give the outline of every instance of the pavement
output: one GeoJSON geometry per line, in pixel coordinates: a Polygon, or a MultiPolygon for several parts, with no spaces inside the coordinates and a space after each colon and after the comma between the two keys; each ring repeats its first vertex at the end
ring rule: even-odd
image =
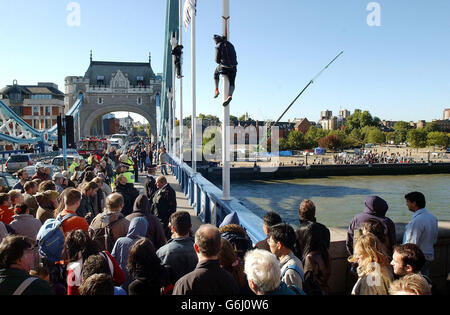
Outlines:
{"type": "MultiPolygon", "coordinates": [[[[170,173],[170,170],[168,170],[169,174],[165,176],[170,186],[174,189],[176,193],[177,203],[177,211],[187,211],[191,216],[192,231],[194,235],[200,225],[204,224],[203,223],[200,218],[196,215],[196,211],[189,203],[188,197],[184,193],[181,187],[178,183],[176,177],[170,173]]],[[[141,192],[139,193],[144,193],[144,186],[145,182],[146,174],[142,173],[139,173],[139,182],[135,183],[135,187],[141,192]]],[[[159,169],[155,177],[161,176],[159,169]]]]}

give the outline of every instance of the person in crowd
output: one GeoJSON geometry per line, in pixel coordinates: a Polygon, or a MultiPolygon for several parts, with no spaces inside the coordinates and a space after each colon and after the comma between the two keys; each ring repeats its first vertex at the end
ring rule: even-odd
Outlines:
{"type": "Polygon", "coordinates": [[[249,286],[246,276],[244,272],[244,263],[238,256],[233,246],[228,240],[221,238],[221,248],[218,255],[219,262],[220,266],[231,273],[234,277],[236,281],[240,288],[240,295],[254,295],[249,286]]]}
{"type": "Polygon", "coordinates": [[[103,241],[101,245],[98,245],[100,249],[112,251],[114,245],[119,238],[127,235],[129,227],[130,222],[125,218],[121,212],[124,204],[124,200],[122,195],[117,193],[113,193],[107,197],[106,202],[106,207],[104,211],[96,216],[91,223],[89,227],[91,231],[91,236],[98,230],[102,231],[100,235],[104,235],[105,228],[109,228],[111,231],[111,244],[113,245],[107,244],[112,248],[102,248],[105,241],[103,241]]]}
{"type": "Polygon", "coordinates": [[[128,263],[128,268],[130,275],[134,280],[129,284],[128,291],[129,295],[142,295],[159,296],[170,283],[170,278],[169,273],[166,268],[164,268],[156,254],[154,247],[150,240],[141,237],[131,248],[128,263]]]}
{"type": "Polygon", "coordinates": [[[9,234],[11,233],[8,230],[7,225],[6,225],[2,222],[0,220],[0,244],[4,238],[9,234]]]}
{"type": "Polygon", "coordinates": [[[14,209],[12,208],[11,207],[11,199],[9,194],[7,193],[0,193],[0,221],[8,225],[12,222],[14,213],[14,209]]]}
{"type": "Polygon", "coordinates": [[[144,186],[144,190],[145,194],[149,200],[150,201],[152,201],[152,199],[158,188],[156,184],[156,177],[155,179],[156,171],[156,166],[154,165],[150,165],[147,169],[148,173],[145,182],[144,186]]]}
{"type": "Polygon", "coordinates": [[[298,257],[302,260],[305,280],[309,278],[311,273],[314,279],[319,285],[324,294],[329,294],[330,290],[328,283],[328,281],[331,275],[331,261],[328,247],[330,238],[328,233],[319,225],[311,221],[305,223],[300,225],[296,232],[296,244],[298,244],[299,252],[302,256],[298,257]],[[325,239],[323,238],[325,234],[325,239]]]}
{"type": "Polygon", "coordinates": [[[301,259],[304,264],[306,260],[306,257],[312,249],[309,248],[305,248],[305,244],[314,244],[314,248],[320,248],[327,253],[330,246],[330,232],[327,227],[316,220],[316,207],[312,200],[305,199],[300,204],[298,210],[299,222],[299,226],[296,231],[297,239],[293,251],[296,256],[301,259]],[[304,238],[311,238],[314,234],[314,239],[307,240],[304,238]]]}
{"type": "Polygon", "coordinates": [[[62,218],[71,213],[74,216],[69,218],[62,223],[62,227],[64,235],[66,235],[70,232],[74,230],[81,230],[87,233],[89,229],[89,225],[85,218],[77,215],[76,211],[79,207],[81,202],[82,197],[80,192],[73,188],[67,188],[63,193],[63,201],[61,205],[63,209],[57,216],[62,218]]]}
{"type": "Polygon", "coordinates": [[[402,277],[409,274],[419,274],[424,277],[432,287],[432,282],[430,278],[426,275],[422,275],[421,272],[426,261],[425,257],[423,253],[419,247],[416,244],[408,243],[394,246],[394,249],[391,264],[394,274],[398,277],[402,277]]]}
{"type": "Polygon", "coordinates": [[[56,187],[56,191],[59,193],[60,193],[65,189],[64,186],[64,182],[65,178],[62,173],[55,173],[52,178],[54,183],[56,187]]]}
{"type": "Polygon", "coordinates": [[[167,244],[158,249],[156,253],[163,265],[170,266],[174,272],[175,277],[174,281],[176,281],[188,273],[192,272],[195,268],[198,262],[198,258],[194,248],[194,241],[190,234],[192,227],[190,214],[185,211],[180,211],[173,213],[170,217],[170,221],[169,226],[172,232],[172,237],[167,244]]]}
{"type": "Polygon", "coordinates": [[[253,247],[252,243],[245,230],[240,224],[239,218],[236,212],[232,212],[226,216],[222,222],[219,227],[219,232],[222,238],[226,239],[231,242],[236,251],[239,258],[242,261],[245,255],[245,253],[253,247]]]}
{"type": "MultiPolygon", "coordinates": [[[[270,227],[277,224],[282,223],[282,221],[281,216],[277,213],[273,211],[269,211],[264,215],[263,220],[263,230],[266,236],[268,235],[270,227]]],[[[270,247],[267,241],[268,237],[265,238],[265,239],[259,242],[255,245],[255,248],[262,249],[269,251],[270,251],[270,247]]]]}
{"type": "Polygon", "coordinates": [[[296,235],[294,230],[288,223],[281,223],[271,227],[269,231],[269,238],[268,242],[272,253],[275,254],[280,261],[281,275],[281,280],[289,286],[293,285],[301,289],[303,288],[304,274],[302,261],[294,255],[293,250],[296,239],[296,235]]]}
{"type": "Polygon", "coordinates": [[[195,239],[194,248],[198,257],[198,263],[195,270],[187,274],[178,280],[175,284],[173,292],[174,295],[238,295],[240,290],[238,285],[232,274],[220,267],[218,257],[221,245],[221,238],[218,228],[210,224],[206,224],[199,227],[195,235],[195,239]]]}
{"type": "Polygon", "coordinates": [[[346,247],[349,254],[352,255],[353,253],[353,245],[354,231],[362,228],[363,223],[369,219],[376,219],[381,221],[385,226],[387,231],[389,246],[392,246],[396,244],[396,238],[395,225],[391,219],[385,216],[389,208],[387,202],[383,199],[377,196],[368,196],[365,200],[365,208],[363,212],[355,216],[351,222],[348,228],[347,232],[346,247]]]}
{"type": "Polygon", "coordinates": [[[23,196],[20,190],[12,190],[7,194],[9,194],[11,202],[11,207],[14,211],[16,208],[16,207],[20,207],[23,204],[24,200],[23,196]]]}
{"type": "Polygon", "coordinates": [[[159,219],[150,212],[150,204],[148,198],[144,195],[140,194],[136,199],[133,206],[133,212],[126,217],[127,220],[131,222],[131,220],[137,217],[145,217],[148,222],[148,227],[147,232],[145,236],[151,241],[155,248],[157,250],[166,244],[167,241],[163,227],[160,222],[159,219]]]}
{"type": "Polygon", "coordinates": [[[92,222],[92,219],[98,214],[96,213],[95,213],[92,199],[96,195],[99,188],[96,182],[90,182],[88,183],[82,187],[81,192],[82,190],[82,196],[79,207],[76,211],[77,215],[86,219],[88,223],[92,222]]]}
{"type": "Polygon", "coordinates": [[[151,212],[153,214],[158,218],[163,226],[165,233],[167,239],[170,239],[170,230],[168,226],[170,215],[177,211],[177,205],[176,194],[172,187],[168,184],[167,179],[163,176],[157,177],[156,183],[158,190],[154,195],[152,199],[151,212]]]}
{"type": "Polygon", "coordinates": [[[430,266],[434,258],[434,246],[437,242],[438,232],[438,220],[432,213],[427,210],[425,196],[420,192],[411,192],[405,195],[406,203],[408,210],[414,213],[411,220],[406,227],[402,242],[403,244],[410,243],[418,245],[424,255],[426,260],[421,272],[421,273],[429,277],[430,266]]]}
{"type": "MultiPolygon", "coordinates": [[[[106,178],[104,174],[99,174],[96,178],[100,179],[101,181],[101,185],[100,187],[103,192],[105,196],[104,196],[105,198],[112,193],[111,187],[110,186],[107,182],[106,178]]],[[[96,181],[97,182],[99,180],[94,179],[94,181],[96,181]]]]}
{"type": "Polygon", "coordinates": [[[364,222],[361,230],[355,231],[354,236],[354,240],[358,238],[360,235],[364,234],[371,233],[377,237],[384,246],[384,250],[385,254],[389,257],[392,257],[392,246],[391,248],[390,243],[388,240],[387,232],[385,227],[382,222],[376,219],[369,219],[364,222]]]}
{"type": "Polygon", "coordinates": [[[47,282],[37,277],[31,277],[29,273],[36,263],[38,253],[34,247],[34,243],[25,236],[19,235],[7,235],[2,241],[0,245],[0,295],[54,295],[53,290],[47,282]]]}
{"type": "Polygon", "coordinates": [[[164,176],[168,175],[167,168],[167,154],[165,148],[162,148],[160,151],[158,159],[161,171],[161,174],[164,176]]]}
{"type": "Polygon", "coordinates": [[[118,263],[124,272],[125,276],[125,281],[122,285],[122,288],[126,291],[128,291],[128,287],[132,280],[127,270],[127,266],[131,247],[137,242],[140,238],[145,237],[148,228],[148,224],[147,220],[143,217],[136,217],[130,221],[127,235],[123,237],[118,238],[113,248],[111,253],[118,263]]]}
{"type": "Polygon", "coordinates": [[[46,181],[51,179],[49,175],[46,171],[46,167],[43,163],[39,162],[36,165],[36,171],[34,175],[32,176],[31,180],[33,180],[38,179],[42,181],[46,181]]]}
{"type": "Polygon", "coordinates": [[[36,200],[38,205],[38,208],[36,214],[36,218],[40,220],[41,223],[44,224],[46,220],[50,219],[55,217],[55,211],[59,204],[57,200],[59,195],[57,191],[48,190],[42,193],[38,193],[36,196],[36,200]]]}
{"type": "Polygon", "coordinates": [[[11,228],[13,228],[16,232],[16,234],[25,236],[29,238],[34,241],[36,241],[36,237],[42,224],[40,220],[37,219],[30,215],[28,209],[26,205],[22,205],[15,208],[15,215],[13,216],[13,220],[10,224],[11,228]]]}
{"type": "Polygon", "coordinates": [[[26,204],[29,210],[30,214],[30,215],[35,216],[39,206],[37,201],[35,195],[37,192],[38,186],[35,182],[31,181],[28,181],[24,186],[25,193],[23,194],[24,198],[24,204],[26,204]]]}
{"type": "Polygon", "coordinates": [[[411,273],[413,274],[408,274],[401,278],[391,283],[389,290],[389,295],[432,295],[431,287],[424,277],[416,273],[411,273]]]}
{"type": "Polygon", "coordinates": [[[61,173],[64,177],[63,185],[64,189],[67,188],[75,188],[76,186],[74,182],[70,179],[70,171],[68,171],[66,170],[61,173]]]}
{"type": "Polygon", "coordinates": [[[75,172],[75,168],[79,166],[80,166],[80,162],[79,158],[75,157],[73,161],[69,167],[69,170],[70,174],[74,174],[75,172]]]}
{"type": "MultiPolygon", "coordinates": [[[[95,213],[97,214],[101,212],[104,208],[105,200],[107,195],[106,194],[104,189],[104,183],[101,177],[95,177],[92,181],[98,185],[98,187],[97,194],[93,196],[92,201],[94,212],[95,213]]],[[[110,189],[107,184],[106,186],[110,191],[110,189]]]]}
{"type": "Polygon", "coordinates": [[[13,187],[14,190],[20,190],[22,194],[23,193],[25,192],[24,187],[25,184],[28,180],[29,176],[26,170],[24,169],[22,169],[17,172],[17,177],[19,180],[13,187]]]}
{"type": "Polygon", "coordinates": [[[124,200],[124,204],[123,206],[122,213],[125,217],[133,212],[133,206],[136,199],[139,195],[139,191],[134,187],[134,184],[128,183],[126,178],[124,175],[120,175],[117,179],[117,183],[114,192],[122,195],[124,200]]]}
{"type": "Polygon", "coordinates": [[[89,256],[98,254],[99,251],[94,241],[89,236],[87,233],[81,230],[74,230],[66,234],[62,256],[62,257],[65,262],[67,270],[67,281],[68,287],[67,295],[79,295],[79,288],[81,284],[82,267],[85,260],[86,261],[89,256]]]}
{"type": "Polygon", "coordinates": [[[41,182],[38,187],[38,192],[44,192],[50,190],[56,191],[56,187],[55,183],[51,180],[46,180],[41,182]]]}
{"type": "Polygon", "coordinates": [[[95,296],[103,296],[114,295],[114,284],[112,280],[110,275],[106,274],[93,274],[82,283],[79,289],[80,295],[95,296]]]}
{"type": "Polygon", "coordinates": [[[32,276],[38,277],[49,283],[50,286],[55,294],[59,296],[65,296],[67,292],[67,280],[65,276],[65,266],[61,262],[51,263],[44,258],[45,257],[40,257],[41,261],[38,266],[30,270],[29,274],[32,276]]]}
{"type": "Polygon", "coordinates": [[[113,280],[116,285],[121,285],[125,279],[124,274],[117,262],[108,251],[100,251],[94,241],[89,236],[87,232],[80,230],[75,230],[67,234],[65,240],[63,252],[63,257],[67,266],[67,282],[68,288],[67,295],[79,295],[79,288],[82,282],[82,278],[83,264],[90,256],[100,254],[104,256],[108,260],[108,264],[110,266],[111,275],[113,280]]]}
{"type": "MultiPolygon", "coordinates": [[[[83,295],[81,292],[84,282],[91,276],[95,274],[105,274],[111,276],[112,273],[108,261],[102,253],[97,255],[93,255],[89,256],[83,264],[82,275],[82,283],[80,287],[80,291],[81,295],[83,295]]],[[[127,292],[119,286],[114,286],[114,295],[127,295],[127,292]]]]}
{"type": "Polygon", "coordinates": [[[248,284],[251,290],[257,295],[295,295],[296,293],[287,286],[281,279],[281,274],[280,263],[275,255],[268,251],[260,249],[255,249],[247,252],[245,258],[244,270],[247,277],[248,284]]]}
{"type": "Polygon", "coordinates": [[[354,247],[354,254],[348,258],[349,262],[358,264],[357,270],[358,280],[354,286],[352,291],[352,295],[388,295],[389,286],[393,280],[393,274],[389,259],[383,251],[384,247],[375,235],[369,233],[360,236],[357,240],[354,247]]]}

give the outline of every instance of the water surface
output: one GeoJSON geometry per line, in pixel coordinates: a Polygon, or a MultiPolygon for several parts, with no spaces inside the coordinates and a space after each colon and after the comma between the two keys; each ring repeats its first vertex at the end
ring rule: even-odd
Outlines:
{"type": "Polygon", "coordinates": [[[311,199],[316,205],[316,216],[318,221],[330,227],[347,227],[353,217],[364,209],[364,199],[370,195],[376,195],[386,200],[389,206],[387,214],[394,222],[405,223],[410,221],[412,214],[406,207],[404,196],[407,192],[418,191],[424,193],[427,203],[427,208],[441,220],[450,220],[450,174],[439,174],[435,175],[375,176],[356,176],[285,180],[260,180],[254,181],[232,182],[231,187],[231,193],[232,197],[239,199],[245,206],[262,218],[267,211],[277,211],[285,221],[294,225],[298,225],[298,206],[303,199],[311,199]]]}

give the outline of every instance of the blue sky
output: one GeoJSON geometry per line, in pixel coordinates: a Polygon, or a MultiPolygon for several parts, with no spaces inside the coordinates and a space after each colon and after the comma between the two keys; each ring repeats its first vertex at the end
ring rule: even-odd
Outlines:
{"type": "MultiPolygon", "coordinates": [[[[380,6],[381,25],[370,27],[367,23],[367,16],[372,13],[367,10],[368,0],[318,0],[314,1],[292,0],[230,0],[231,14],[231,41],[236,47],[239,62],[235,96],[230,109],[232,115],[239,116],[247,112],[253,119],[276,119],[299,92],[333,57],[343,50],[344,54],[310,87],[285,116],[283,120],[306,117],[317,122],[321,110],[328,109],[336,113],[341,109],[363,109],[382,119],[410,121],[441,119],[443,110],[450,107],[450,0],[421,1],[415,0],[376,1],[380,6]]],[[[64,91],[64,77],[71,75],[84,75],[89,65],[89,50],[93,50],[94,60],[146,62],[151,51],[153,71],[161,73],[163,66],[163,49],[166,0],[94,1],[78,0],[81,10],[80,27],[68,27],[66,20],[70,12],[65,9],[70,1],[62,0],[20,1],[0,0],[0,36],[2,43],[0,54],[0,87],[10,84],[16,78],[20,84],[35,84],[39,81],[53,81],[64,91]]],[[[197,113],[211,114],[222,117],[221,101],[213,99],[214,44],[211,35],[221,32],[221,0],[198,0],[197,15],[197,113]]],[[[184,116],[191,115],[190,92],[190,33],[183,30],[185,51],[184,60],[184,116]]]]}

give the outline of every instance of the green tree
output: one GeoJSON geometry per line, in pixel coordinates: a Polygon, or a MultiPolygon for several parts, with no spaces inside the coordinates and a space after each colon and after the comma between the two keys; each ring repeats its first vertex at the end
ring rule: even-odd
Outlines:
{"type": "Polygon", "coordinates": [[[422,148],[426,147],[427,143],[427,134],[424,130],[416,129],[412,129],[408,131],[407,136],[407,140],[410,146],[414,148],[422,148]]]}
{"type": "Polygon", "coordinates": [[[440,129],[438,125],[434,122],[430,122],[432,123],[427,123],[424,128],[424,130],[428,133],[432,132],[436,132],[440,131],[440,129]]]}
{"type": "Polygon", "coordinates": [[[305,138],[302,132],[295,130],[289,133],[287,141],[289,148],[293,150],[301,150],[305,148],[305,138]]]}
{"type": "Polygon", "coordinates": [[[381,144],[385,143],[385,137],[382,131],[379,129],[375,127],[372,127],[369,132],[367,136],[368,143],[381,144]]]}
{"type": "Polygon", "coordinates": [[[449,138],[447,134],[442,132],[434,131],[433,132],[429,132],[427,135],[427,145],[430,146],[438,146],[445,147],[447,146],[449,142],[449,138]]]}
{"type": "Polygon", "coordinates": [[[318,128],[314,126],[311,126],[305,135],[305,143],[306,147],[310,148],[317,147],[319,139],[326,137],[329,133],[330,132],[321,128],[318,128]]]}

